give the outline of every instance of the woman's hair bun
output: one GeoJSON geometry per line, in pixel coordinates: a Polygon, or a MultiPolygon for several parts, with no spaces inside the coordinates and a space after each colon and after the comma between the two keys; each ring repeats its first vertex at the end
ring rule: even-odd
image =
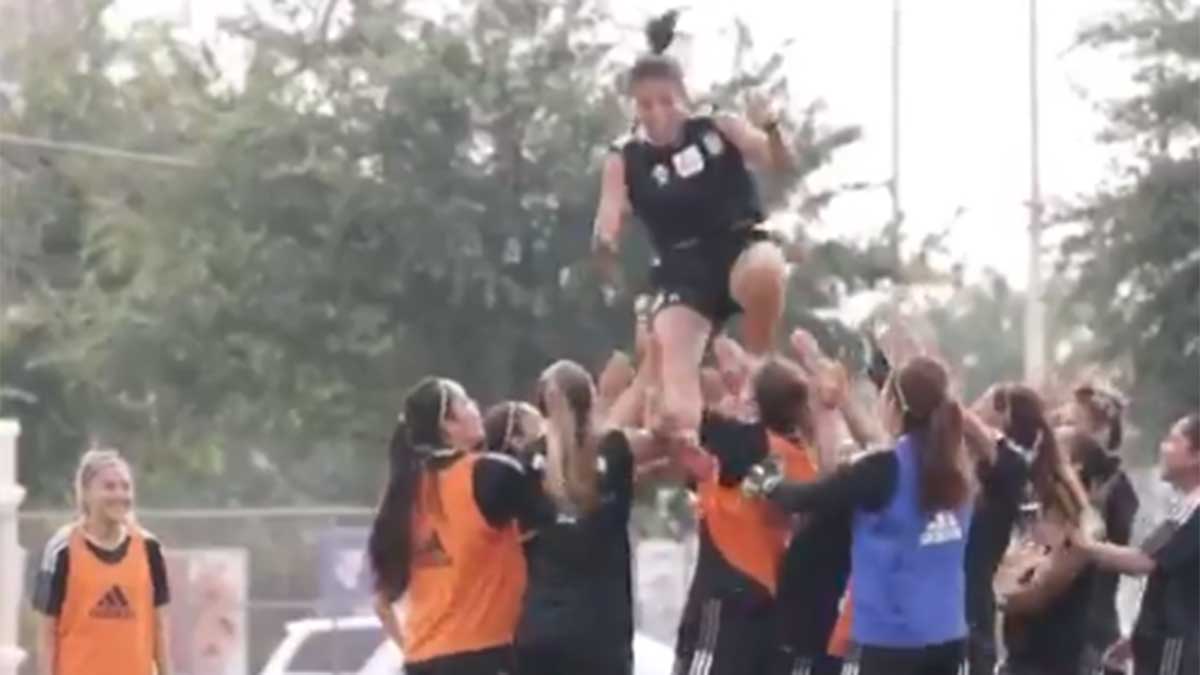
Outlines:
{"type": "Polygon", "coordinates": [[[663,54],[673,42],[680,11],[675,8],[667,11],[660,16],[650,20],[645,27],[645,34],[651,51],[656,54],[663,54]]]}

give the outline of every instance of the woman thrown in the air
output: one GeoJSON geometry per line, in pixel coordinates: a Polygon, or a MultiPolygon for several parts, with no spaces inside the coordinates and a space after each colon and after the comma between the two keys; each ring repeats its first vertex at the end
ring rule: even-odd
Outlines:
{"type": "Polygon", "coordinates": [[[625,211],[629,210],[646,226],[658,260],[651,277],[658,293],[652,328],[662,347],[663,419],[666,430],[688,433],[698,429],[702,408],[699,366],[710,334],[731,316],[744,311],[745,346],[757,356],[768,352],[783,308],[785,289],[785,259],[781,250],[760,227],[765,216],[750,168],[783,169],[791,162],[777,119],[760,101],[750,106],[747,118],[725,113],[698,115],[692,113],[679,61],[664,53],[673,39],[677,13],[669,12],[646,27],[651,51],[638,58],[629,75],[629,94],[634,104],[636,121],[633,132],[613,145],[603,167],[601,192],[594,228],[593,248],[604,268],[612,270],[625,211]]]}

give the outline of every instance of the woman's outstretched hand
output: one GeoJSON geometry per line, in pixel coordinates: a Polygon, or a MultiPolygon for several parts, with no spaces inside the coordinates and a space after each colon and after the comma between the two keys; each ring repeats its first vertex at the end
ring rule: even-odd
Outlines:
{"type": "Polygon", "coordinates": [[[765,131],[775,128],[779,122],[779,114],[764,94],[753,92],[746,95],[746,116],[748,121],[756,127],[765,131]]]}

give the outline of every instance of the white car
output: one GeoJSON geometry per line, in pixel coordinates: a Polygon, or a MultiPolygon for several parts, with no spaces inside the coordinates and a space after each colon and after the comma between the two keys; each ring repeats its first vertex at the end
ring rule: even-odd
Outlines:
{"type": "MultiPolygon", "coordinates": [[[[287,623],[285,637],[276,648],[260,675],[403,675],[403,659],[400,650],[392,641],[385,639],[380,623],[376,617],[362,616],[331,619],[307,619],[287,623]]],[[[670,675],[675,654],[671,648],[643,635],[635,634],[633,646],[635,661],[634,675],[670,675]]]]}

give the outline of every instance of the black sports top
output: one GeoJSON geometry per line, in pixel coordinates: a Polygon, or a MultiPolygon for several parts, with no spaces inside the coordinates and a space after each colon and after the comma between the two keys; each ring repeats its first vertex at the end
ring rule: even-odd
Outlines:
{"type": "Polygon", "coordinates": [[[764,218],[757,188],[740,151],[718,128],[710,116],[692,117],[685,122],[682,139],[677,145],[657,146],[637,135],[631,135],[613,144],[613,150],[621,153],[624,163],[627,194],[634,213],[645,225],[660,256],[666,251],[761,222],[764,218]]]}

